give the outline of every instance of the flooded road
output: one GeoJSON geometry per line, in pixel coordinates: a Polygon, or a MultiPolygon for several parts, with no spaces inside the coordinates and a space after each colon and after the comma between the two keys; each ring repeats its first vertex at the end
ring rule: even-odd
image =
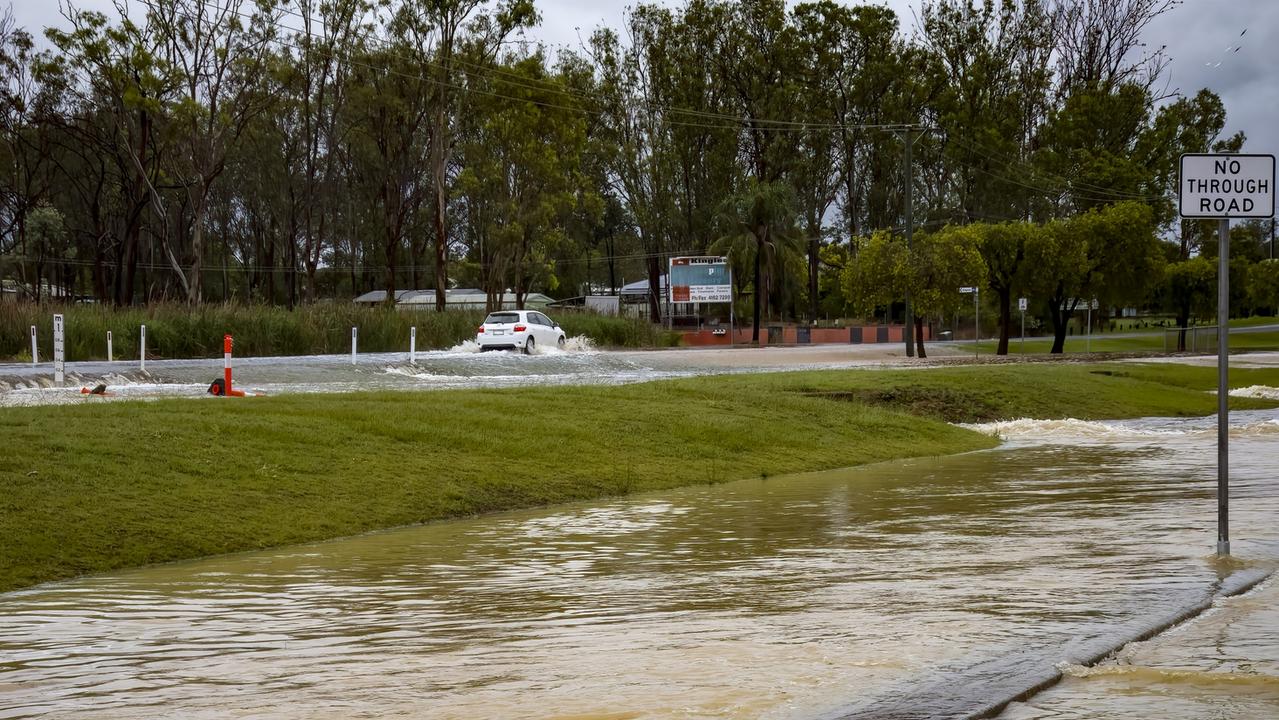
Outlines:
{"type": "MultiPolygon", "coordinates": [[[[1033,683],[1079,652],[1124,638],[1212,595],[1233,573],[1268,570],[1279,558],[1278,410],[1233,414],[1233,560],[1215,556],[1215,421],[1152,419],[1119,423],[1020,421],[981,427],[1009,440],[997,450],[828,472],[763,479],[443,523],[312,545],[167,565],[47,585],[0,596],[0,718],[238,717],[625,718],[960,718],[1033,683]]],[[[1160,636],[1133,650],[1129,667],[1209,670],[1233,677],[1223,685],[1188,675],[1078,669],[1056,689],[1007,711],[1014,718],[1099,717],[1113,696],[1128,704],[1122,717],[1251,718],[1277,714],[1273,584],[1220,605],[1175,631],[1192,643],[1160,636]],[[1184,702],[1170,703],[1158,683],[1173,683],[1184,702]]]]}
{"type": "MultiPolygon", "coordinates": [[[[528,357],[513,351],[480,353],[474,343],[466,342],[452,349],[417,353],[415,362],[410,362],[408,353],[367,353],[358,355],[354,364],[349,355],[246,358],[234,359],[234,385],[243,389],[272,395],[286,393],[347,392],[366,390],[412,391],[457,388],[621,384],[702,375],[761,371],[874,367],[901,361],[902,349],[895,345],[856,345],[620,351],[598,350],[584,338],[570,338],[567,349],[545,348],[528,357]]],[[[220,359],[148,360],[145,371],[134,361],[68,363],[65,387],[53,387],[53,364],[0,364],[0,407],[172,397],[204,398],[211,380],[222,376],[224,362],[220,359]],[[112,397],[83,397],[80,389],[106,383],[112,397]]],[[[959,352],[944,345],[929,351],[942,357],[959,352]]]]}

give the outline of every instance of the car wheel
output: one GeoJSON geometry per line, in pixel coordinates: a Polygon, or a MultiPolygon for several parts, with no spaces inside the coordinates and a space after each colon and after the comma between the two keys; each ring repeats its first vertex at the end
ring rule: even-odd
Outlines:
{"type": "Polygon", "coordinates": [[[558,339],[557,344],[559,349],[563,350],[566,345],[566,340],[565,336],[561,335],[558,339]]]}
{"type": "Polygon", "coordinates": [[[523,349],[525,355],[532,354],[535,348],[535,342],[534,338],[530,336],[527,340],[525,345],[523,349]]]}

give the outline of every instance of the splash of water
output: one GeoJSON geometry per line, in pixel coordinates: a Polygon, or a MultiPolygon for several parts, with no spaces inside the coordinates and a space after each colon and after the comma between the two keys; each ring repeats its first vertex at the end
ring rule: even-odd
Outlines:
{"type": "Polygon", "coordinates": [[[588,337],[579,335],[567,338],[565,342],[562,346],[550,346],[538,345],[534,347],[533,355],[552,355],[572,353],[577,354],[595,353],[597,350],[592,340],[588,337]]]}
{"type": "Polygon", "coordinates": [[[1256,398],[1270,400],[1279,400],[1279,388],[1262,385],[1253,385],[1248,387],[1233,389],[1228,394],[1235,397],[1256,398]]]}
{"type": "MultiPolygon", "coordinates": [[[[1205,423],[1198,426],[1154,427],[1137,425],[1130,423],[1082,420],[1073,418],[1046,420],[1026,418],[984,423],[958,424],[964,428],[1006,440],[1055,441],[1063,442],[1072,441],[1117,442],[1145,439],[1183,437],[1210,437],[1216,434],[1215,424],[1205,423]]],[[[1279,434],[1279,420],[1267,419],[1232,426],[1229,433],[1233,437],[1256,436],[1279,434]]]]}

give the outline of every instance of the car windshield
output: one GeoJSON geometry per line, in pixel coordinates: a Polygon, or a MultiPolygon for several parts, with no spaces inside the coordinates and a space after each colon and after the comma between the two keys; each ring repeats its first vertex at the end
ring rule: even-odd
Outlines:
{"type": "Polygon", "coordinates": [[[519,315],[516,313],[492,313],[486,318],[485,323],[488,324],[512,324],[520,321],[519,315]]]}

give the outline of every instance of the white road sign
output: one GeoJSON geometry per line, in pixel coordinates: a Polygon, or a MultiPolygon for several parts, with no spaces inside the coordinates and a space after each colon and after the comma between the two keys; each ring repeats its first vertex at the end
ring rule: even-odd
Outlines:
{"type": "Polygon", "coordinates": [[[1228,219],[1233,218],[1271,218],[1275,212],[1275,155],[1249,154],[1186,154],[1181,156],[1178,191],[1180,216],[1186,218],[1228,219]]]}
{"type": "Polygon", "coordinates": [[[1027,298],[1023,297],[1018,299],[1018,303],[1019,311],[1024,312],[1027,310],[1028,304],[1027,298]]]}
{"type": "Polygon", "coordinates": [[[959,289],[960,294],[970,294],[975,293],[979,290],[975,287],[964,286],[959,289]]]}

